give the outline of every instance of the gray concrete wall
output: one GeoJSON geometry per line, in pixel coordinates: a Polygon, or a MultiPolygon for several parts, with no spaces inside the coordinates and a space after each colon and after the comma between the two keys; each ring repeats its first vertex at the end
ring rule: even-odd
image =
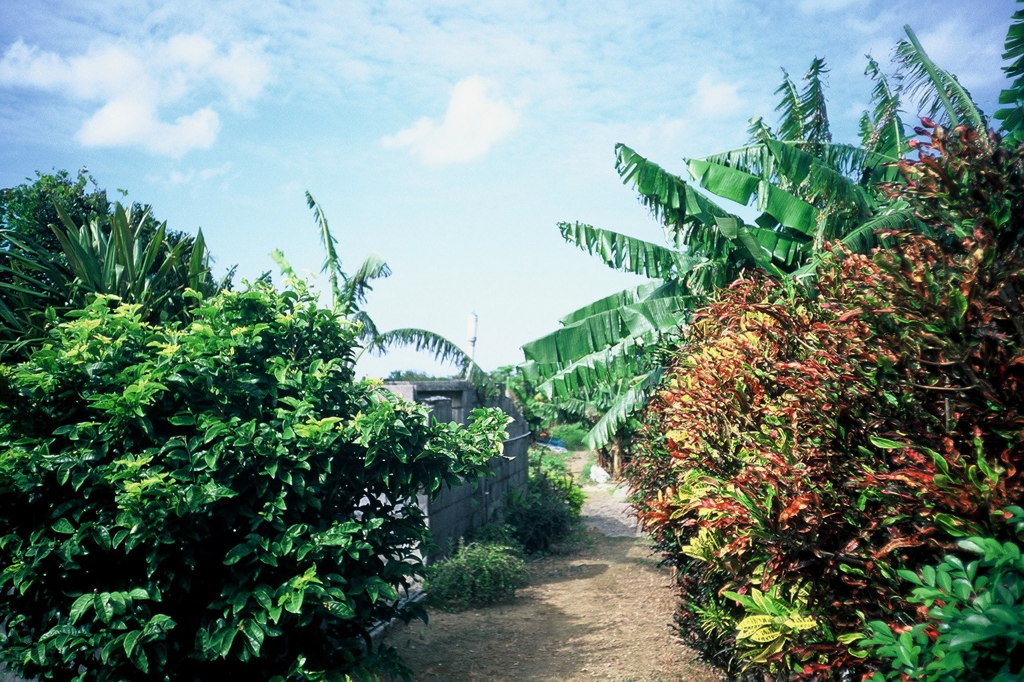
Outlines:
{"type": "Polygon", "coordinates": [[[525,491],[528,471],[527,450],[529,442],[529,427],[512,402],[504,396],[483,403],[472,385],[464,381],[442,382],[396,382],[387,384],[388,388],[408,399],[432,406],[438,419],[442,420],[449,415],[451,420],[466,424],[471,410],[479,406],[498,406],[513,418],[506,428],[506,437],[503,449],[503,457],[496,458],[490,463],[491,475],[474,480],[465,481],[462,485],[443,488],[432,500],[421,496],[420,505],[426,512],[435,547],[428,552],[429,559],[435,559],[447,553],[466,533],[492,520],[511,490],[525,491]]]}

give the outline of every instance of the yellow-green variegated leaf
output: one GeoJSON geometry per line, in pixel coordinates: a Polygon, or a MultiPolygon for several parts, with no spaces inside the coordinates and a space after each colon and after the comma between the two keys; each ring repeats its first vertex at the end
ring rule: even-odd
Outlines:
{"type": "Polygon", "coordinates": [[[771,611],[771,606],[764,594],[759,588],[752,588],[750,597],[759,608],[764,611],[771,611]]]}
{"type": "Polygon", "coordinates": [[[776,619],[772,616],[761,614],[744,617],[737,625],[741,638],[749,635],[743,634],[773,624],[776,619]]]}
{"type": "Polygon", "coordinates": [[[783,622],[784,626],[791,629],[800,631],[813,629],[813,628],[817,627],[817,622],[813,617],[797,614],[792,614],[794,615],[787,616],[783,622]]]}
{"type": "Polygon", "coordinates": [[[770,627],[764,627],[752,631],[745,637],[753,641],[759,643],[763,643],[775,641],[783,636],[783,633],[770,627]]]}
{"type": "Polygon", "coordinates": [[[787,641],[785,638],[778,638],[767,647],[760,652],[752,659],[754,663],[765,663],[772,656],[782,651],[787,641]]]}

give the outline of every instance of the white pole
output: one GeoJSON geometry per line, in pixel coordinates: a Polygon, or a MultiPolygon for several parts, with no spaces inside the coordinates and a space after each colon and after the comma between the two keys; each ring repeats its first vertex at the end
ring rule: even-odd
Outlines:
{"type": "Polygon", "coordinates": [[[467,339],[469,347],[469,363],[466,369],[466,380],[470,377],[471,372],[475,356],[475,351],[477,339],[478,321],[478,315],[474,312],[469,315],[467,322],[467,339]]]}

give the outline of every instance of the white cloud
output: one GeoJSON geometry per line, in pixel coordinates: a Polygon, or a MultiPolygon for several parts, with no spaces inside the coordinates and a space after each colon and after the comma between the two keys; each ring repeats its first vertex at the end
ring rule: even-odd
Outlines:
{"type": "Polygon", "coordinates": [[[494,85],[486,79],[475,76],[461,80],[454,86],[446,113],[441,121],[429,118],[422,118],[408,128],[382,138],[381,143],[388,148],[407,148],[424,164],[439,165],[468,162],[482,157],[496,143],[510,135],[519,124],[519,112],[509,103],[492,95],[494,85]]]}
{"type": "Polygon", "coordinates": [[[110,101],[84,122],[77,134],[80,143],[88,147],[138,146],[156,154],[178,157],[193,149],[209,148],[213,144],[220,129],[219,115],[210,108],[202,108],[190,114],[178,117],[172,124],[158,119],[157,113],[145,99],[125,97],[110,101]]]}
{"type": "Polygon", "coordinates": [[[259,96],[271,78],[269,66],[262,54],[262,44],[249,44],[234,44],[226,55],[213,61],[210,66],[210,71],[223,85],[230,103],[236,107],[242,106],[259,96]]]}
{"type": "Polygon", "coordinates": [[[216,178],[227,175],[232,169],[232,164],[228,162],[218,166],[199,169],[191,169],[186,171],[174,170],[166,178],[155,176],[147,176],[148,181],[162,184],[168,186],[178,186],[191,184],[196,181],[201,182],[208,182],[216,178]]]}
{"type": "Polygon", "coordinates": [[[716,82],[712,76],[705,74],[697,81],[694,105],[694,110],[697,115],[704,117],[716,117],[734,114],[744,106],[744,101],[738,94],[739,85],[734,83],[716,82]]]}
{"type": "Polygon", "coordinates": [[[98,107],[82,124],[75,137],[84,146],[139,146],[155,154],[179,157],[191,150],[211,147],[222,125],[217,109],[222,105],[237,109],[258,98],[270,79],[270,71],[262,52],[262,43],[234,43],[222,47],[200,34],[177,34],[162,42],[134,45],[110,43],[96,44],[83,54],[67,57],[16,41],[0,58],[0,85],[32,88],[60,93],[72,101],[98,103],[98,107]]]}

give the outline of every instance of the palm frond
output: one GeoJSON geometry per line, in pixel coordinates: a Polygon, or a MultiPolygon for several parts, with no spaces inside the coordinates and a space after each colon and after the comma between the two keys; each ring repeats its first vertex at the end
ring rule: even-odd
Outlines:
{"type": "Polygon", "coordinates": [[[336,247],[337,241],[331,233],[327,219],[322,209],[311,193],[307,190],[305,194],[307,205],[312,211],[320,232],[320,240],[325,252],[325,260],[320,271],[328,274],[333,300],[333,305],[336,311],[344,299],[339,284],[339,276],[344,279],[345,275],[342,269],[342,263],[336,247]]]}
{"type": "Polygon", "coordinates": [[[669,297],[643,300],[614,309],[604,311],[580,320],[524,345],[523,350],[526,359],[542,365],[566,366],[578,359],[618,344],[625,338],[651,339],[658,334],[677,327],[684,322],[692,300],[688,297],[669,297]]]}
{"type": "Polygon", "coordinates": [[[804,116],[802,99],[799,90],[787,71],[783,68],[783,81],[773,94],[781,95],[780,103],[774,109],[780,116],[777,134],[780,140],[804,140],[804,116]]]}
{"type": "MultiPolygon", "coordinates": [[[[718,218],[720,231],[727,237],[733,239],[743,245],[758,266],[768,272],[777,276],[783,276],[783,272],[772,261],[774,254],[774,249],[783,235],[776,233],[771,233],[765,230],[757,230],[761,234],[774,237],[773,250],[769,251],[754,232],[758,228],[752,228],[740,222],[734,218],[718,218]]],[[[787,252],[786,258],[790,257],[787,252]]]]}
{"type": "Polygon", "coordinates": [[[642,338],[626,337],[618,343],[574,360],[562,366],[541,366],[534,375],[544,380],[537,385],[537,391],[550,398],[562,399],[576,395],[583,391],[591,391],[603,386],[615,384],[634,375],[639,356],[649,347],[642,338]]]}
{"type": "Polygon", "coordinates": [[[1014,13],[1005,41],[1002,58],[1009,62],[1002,70],[1011,81],[1011,85],[1000,93],[999,103],[1008,106],[997,110],[992,116],[1001,121],[1004,138],[1010,146],[1014,146],[1024,140],[1024,9],[1014,13]]]}
{"type": "Polygon", "coordinates": [[[664,227],[667,239],[677,248],[685,245],[697,247],[699,251],[716,253],[728,242],[718,235],[715,217],[724,217],[732,215],[709,198],[687,185],[685,181],[642,156],[622,143],[616,145],[616,169],[625,184],[630,185],[639,193],[641,202],[664,227]]]}
{"type": "Polygon", "coordinates": [[[831,138],[825,95],[825,75],[828,69],[823,59],[815,57],[804,77],[805,87],[801,91],[786,71],[783,69],[783,81],[774,93],[782,98],[774,110],[780,114],[777,139],[787,141],[799,140],[816,144],[829,142],[831,138]]]}
{"type": "Polygon", "coordinates": [[[675,251],[656,244],[611,231],[580,223],[559,223],[558,227],[564,239],[587,253],[597,256],[609,267],[652,278],[669,279],[676,278],[688,271],[692,267],[693,259],[688,258],[675,251]]]}
{"type": "Polygon", "coordinates": [[[697,160],[729,167],[760,177],[770,177],[775,178],[776,170],[773,165],[773,160],[769,154],[765,144],[766,140],[772,138],[766,138],[738,148],[701,157],[697,160]]]}
{"type": "Polygon", "coordinates": [[[766,124],[761,116],[757,116],[749,120],[748,127],[748,140],[751,145],[761,143],[768,139],[776,139],[776,134],[772,131],[771,127],[766,124]]]}
{"type": "Polygon", "coordinates": [[[395,347],[411,346],[415,351],[428,353],[434,360],[442,364],[450,364],[456,366],[465,379],[475,386],[484,387],[491,384],[490,376],[459,346],[442,335],[419,328],[401,328],[379,333],[370,320],[372,340],[369,349],[376,354],[383,354],[395,347]]]}
{"type": "Polygon", "coordinates": [[[301,281],[293,267],[287,259],[281,249],[275,249],[270,255],[272,259],[276,263],[284,278],[291,283],[297,283],[301,281]]]}
{"type": "Polygon", "coordinates": [[[804,118],[803,127],[804,131],[803,140],[815,144],[827,143],[831,141],[831,135],[825,93],[825,75],[829,72],[824,59],[815,57],[812,61],[808,71],[803,78],[807,85],[801,95],[801,107],[804,118]]]}
{"type": "Polygon", "coordinates": [[[822,165],[832,167],[855,180],[863,176],[866,170],[885,166],[898,162],[901,158],[900,154],[892,155],[845,143],[832,143],[821,145],[813,145],[799,141],[791,143],[785,143],[812,153],[822,165]]]}
{"type": "Polygon", "coordinates": [[[700,159],[691,159],[686,162],[688,171],[697,183],[705,189],[720,197],[745,206],[750,204],[753,198],[757,195],[760,178],[755,175],[726,164],[711,163],[700,159]]]}
{"type": "Polygon", "coordinates": [[[370,254],[361,264],[357,271],[351,275],[346,277],[342,286],[341,297],[346,312],[352,312],[366,302],[366,293],[373,289],[371,284],[374,280],[389,277],[392,273],[387,263],[378,254],[370,254]]]}
{"type": "MultiPolygon", "coordinates": [[[[771,215],[781,224],[806,234],[812,232],[819,212],[813,205],[779,187],[768,180],[725,165],[711,163],[698,159],[692,159],[687,162],[688,170],[700,186],[721,197],[746,205],[756,196],[758,209],[771,215]]],[[[735,216],[720,216],[724,218],[735,218],[735,216]]]]}
{"type": "Polygon", "coordinates": [[[453,364],[463,369],[470,361],[469,355],[462,350],[458,345],[441,335],[418,328],[399,328],[377,334],[374,345],[376,351],[380,352],[395,347],[406,347],[411,346],[416,352],[426,352],[436,361],[446,364],[453,364]]]}
{"type": "MultiPolygon", "coordinates": [[[[797,186],[792,192],[808,203],[822,210],[829,210],[838,206],[844,211],[862,215],[869,209],[870,202],[864,188],[852,179],[849,174],[842,172],[836,165],[825,163],[818,157],[806,150],[806,146],[770,141],[765,144],[776,161],[781,174],[797,186]]],[[[822,152],[820,145],[816,151],[822,152]]]]}
{"type": "Polygon", "coordinates": [[[966,125],[979,131],[987,131],[988,127],[984,116],[973,100],[970,94],[959,82],[955,76],[934,64],[921,45],[910,26],[904,26],[908,40],[899,42],[894,52],[894,57],[901,70],[902,90],[910,98],[915,100],[923,114],[951,127],[966,125]]]}
{"type": "Polygon", "coordinates": [[[864,222],[857,229],[842,237],[841,241],[850,248],[861,252],[866,252],[877,244],[876,240],[861,241],[861,234],[895,231],[921,231],[926,227],[912,208],[902,202],[893,206],[864,222]]]}
{"type": "Polygon", "coordinates": [[[559,321],[563,326],[569,325],[588,317],[640,301],[657,298],[678,297],[686,296],[687,290],[677,279],[668,281],[652,282],[624,290],[598,300],[580,308],[562,317],[559,321]]]}
{"type": "MultiPolygon", "coordinates": [[[[917,216],[915,211],[905,204],[900,204],[889,208],[885,211],[866,220],[839,238],[840,242],[855,252],[866,253],[879,244],[877,234],[892,231],[924,231],[927,227],[917,216]]],[[[813,275],[821,261],[820,254],[813,254],[806,264],[792,273],[793,279],[798,279],[813,275]]]]}
{"type": "MultiPolygon", "coordinates": [[[[803,141],[783,141],[767,139],[760,143],[690,161],[696,173],[704,173],[706,165],[729,168],[738,173],[747,173],[748,177],[737,176],[731,189],[723,183],[722,191],[732,192],[732,198],[750,200],[745,191],[757,192],[761,188],[760,183],[765,181],[771,188],[769,192],[781,190],[814,207],[823,210],[841,206],[843,211],[860,214],[869,209],[871,203],[865,178],[873,178],[885,172],[889,163],[897,161],[851,145],[831,143],[813,144],[803,141]]],[[[806,215],[799,231],[806,234],[811,230],[813,221],[806,215]]],[[[701,186],[718,195],[718,185],[705,187],[702,181],[701,186]]],[[[721,169],[714,171],[718,175],[726,175],[721,169]]],[[[761,227],[768,227],[760,220],[761,227]]]]}
{"type": "MultiPolygon", "coordinates": [[[[347,313],[346,318],[351,322],[359,326],[358,338],[365,346],[364,350],[369,350],[372,354],[383,355],[387,350],[382,344],[381,336],[376,324],[367,312],[363,310],[356,309],[347,313]]],[[[360,351],[360,355],[364,351],[360,351]]]]}
{"type": "Polygon", "coordinates": [[[660,366],[647,373],[636,376],[623,391],[619,393],[612,405],[607,408],[602,416],[592,428],[585,438],[585,445],[590,449],[596,449],[607,445],[630,417],[645,405],[653,390],[659,382],[663,372],[660,366]]]}
{"type": "Polygon", "coordinates": [[[869,54],[865,73],[874,83],[871,98],[873,106],[871,113],[865,112],[867,124],[862,131],[862,145],[865,150],[869,150],[893,157],[900,157],[907,150],[903,124],[899,116],[900,102],[898,92],[893,88],[875,60],[869,54]]]}

